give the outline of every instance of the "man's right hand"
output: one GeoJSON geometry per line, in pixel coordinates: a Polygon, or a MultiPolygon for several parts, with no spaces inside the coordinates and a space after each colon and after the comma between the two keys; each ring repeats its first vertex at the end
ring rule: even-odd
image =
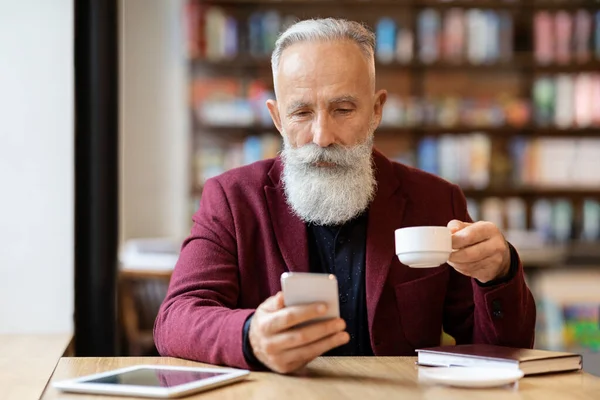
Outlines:
{"type": "Polygon", "coordinates": [[[320,355],[349,341],[349,334],[344,331],[346,327],[344,320],[340,318],[317,322],[303,327],[296,327],[297,325],[321,316],[326,313],[326,305],[319,303],[297,306],[284,307],[282,291],[266,300],[258,307],[251,320],[249,332],[249,340],[255,356],[260,361],[267,367],[278,373],[288,373],[298,370],[320,355]]]}

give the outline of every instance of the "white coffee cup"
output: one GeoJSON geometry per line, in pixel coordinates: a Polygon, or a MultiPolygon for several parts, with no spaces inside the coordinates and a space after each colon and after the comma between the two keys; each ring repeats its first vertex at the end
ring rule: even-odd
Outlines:
{"type": "Polygon", "coordinates": [[[395,232],[395,244],[396,254],[401,262],[409,267],[418,268],[428,268],[440,266],[447,261],[452,251],[452,247],[451,232],[449,228],[442,226],[417,226],[397,229],[395,232]]]}

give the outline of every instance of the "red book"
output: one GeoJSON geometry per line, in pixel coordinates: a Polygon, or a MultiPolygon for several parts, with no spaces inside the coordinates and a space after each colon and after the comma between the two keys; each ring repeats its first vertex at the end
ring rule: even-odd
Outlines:
{"type": "Polygon", "coordinates": [[[567,64],[571,61],[572,45],[573,21],[571,15],[563,10],[557,12],[555,18],[556,40],[556,62],[560,64],[567,64]]]}
{"type": "Polygon", "coordinates": [[[592,32],[592,15],[586,10],[581,9],[577,11],[575,15],[574,34],[574,39],[575,55],[578,62],[583,63],[588,62],[591,57],[591,48],[590,48],[592,32]]]}
{"type": "Polygon", "coordinates": [[[541,11],[535,14],[534,21],[535,54],[536,61],[541,64],[549,64],[554,62],[554,45],[553,24],[553,20],[548,11],[541,11]]]}

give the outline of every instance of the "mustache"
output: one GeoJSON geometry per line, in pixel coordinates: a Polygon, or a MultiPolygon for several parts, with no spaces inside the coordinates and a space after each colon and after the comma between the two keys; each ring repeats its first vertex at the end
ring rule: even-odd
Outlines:
{"type": "Polygon", "coordinates": [[[284,143],[284,150],[281,155],[285,162],[292,165],[305,166],[320,163],[327,163],[343,168],[348,168],[356,165],[358,161],[371,154],[373,142],[372,135],[365,142],[352,146],[346,146],[338,144],[333,144],[327,147],[321,147],[312,142],[294,149],[286,139],[284,143]]]}

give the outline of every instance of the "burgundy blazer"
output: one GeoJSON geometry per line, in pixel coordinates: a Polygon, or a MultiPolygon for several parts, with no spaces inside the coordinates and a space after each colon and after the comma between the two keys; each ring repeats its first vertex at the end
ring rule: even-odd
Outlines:
{"type": "MultiPolygon", "coordinates": [[[[291,212],[285,200],[281,181],[282,163],[278,157],[233,170],[207,181],[190,235],[183,244],[181,254],[172,276],[168,292],[155,322],[154,338],[159,354],[217,364],[250,369],[242,353],[242,334],[244,322],[260,303],[280,290],[280,275],[287,271],[309,272],[309,264],[306,225],[291,212]]],[[[475,280],[460,274],[446,264],[438,268],[415,269],[402,265],[395,254],[394,231],[401,227],[424,225],[445,226],[452,219],[469,220],[464,196],[458,187],[430,174],[391,161],[375,150],[374,157],[378,187],[375,198],[369,209],[366,250],[366,300],[371,346],[376,356],[414,355],[414,349],[438,345],[442,329],[456,339],[457,343],[485,343],[521,347],[532,347],[536,314],[534,300],[524,280],[521,262],[515,278],[493,287],[482,287],[475,280]]]]}

